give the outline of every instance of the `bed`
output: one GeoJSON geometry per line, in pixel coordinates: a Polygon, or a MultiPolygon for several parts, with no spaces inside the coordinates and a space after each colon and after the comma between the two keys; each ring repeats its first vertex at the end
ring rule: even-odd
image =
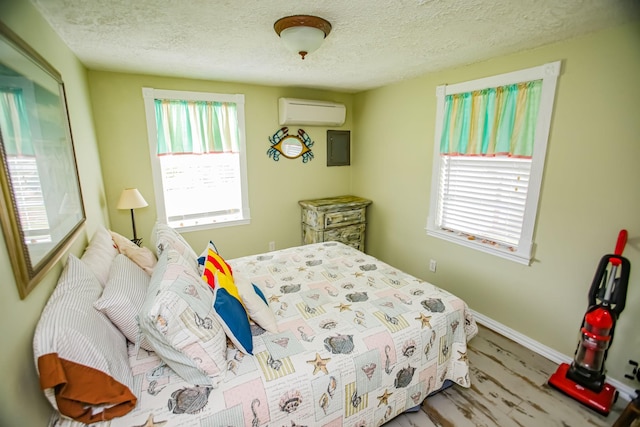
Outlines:
{"type": "MultiPolygon", "coordinates": [[[[156,426],[377,426],[418,405],[430,394],[450,383],[470,387],[467,343],[477,332],[477,326],[465,302],[445,290],[412,276],[342,243],[324,242],[227,260],[234,277],[247,278],[266,303],[278,329],[270,331],[251,321],[251,354],[242,351],[226,335],[222,358],[208,375],[216,380],[208,384],[177,374],[183,367],[165,361],[164,353],[141,348],[140,337],[123,340],[132,378],[122,381],[135,397],[128,400],[123,415],[91,425],[110,427],[156,426]]],[[[39,324],[34,343],[36,362],[42,381],[45,369],[37,361],[47,353],[40,341],[50,339],[51,331],[39,324]]],[[[49,425],[72,427],[86,425],[57,412],[49,425]]],[[[55,398],[60,385],[43,384],[44,392],[57,410],[62,400],[55,398]]],[[[111,404],[95,404],[94,414],[111,404]]],[[[155,271],[159,270],[163,258],[160,254],[155,271]]],[[[154,284],[147,283],[145,299],[154,284]]],[[[157,272],[148,277],[152,283],[157,272]]],[[[199,275],[203,269],[201,257],[199,275]]]]}

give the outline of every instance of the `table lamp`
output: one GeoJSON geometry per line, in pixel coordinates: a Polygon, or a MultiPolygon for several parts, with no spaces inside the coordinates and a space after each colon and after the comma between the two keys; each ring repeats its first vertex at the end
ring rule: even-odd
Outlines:
{"type": "Polygon", "coordinates": [[[132,242],[139,246],[140,246],[142,239],[138,239],[137,237],[134,214],[134,209],[140,208],[148,206],[148,204],[140,193],[137,188],[127,188],[121,193],[120,198],[117,205],[117,209],[130,209],[131,213],[131,217],[133,230],[133,237],[132,242]]]}

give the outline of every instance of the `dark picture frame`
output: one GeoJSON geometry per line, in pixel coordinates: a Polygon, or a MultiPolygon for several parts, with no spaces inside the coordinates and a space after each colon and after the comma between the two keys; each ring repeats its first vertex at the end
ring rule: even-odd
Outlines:
{"type": "Polygon", "coordinates": [[[24,299],[61,258],[80,231],[86,219],[82,197],[63,81],[59,72],[4,24],[0,22],[0,191],[0,220],[20,297],[24,299]]]}

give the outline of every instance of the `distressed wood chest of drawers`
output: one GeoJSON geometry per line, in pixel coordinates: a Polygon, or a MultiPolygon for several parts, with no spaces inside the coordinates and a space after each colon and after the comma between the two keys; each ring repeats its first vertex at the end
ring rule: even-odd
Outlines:
{"type": "Polygon", "coordinates": [[[372,202],[366,199],[354,196],[340,196],[336,197],[299,201],[302,211],[302,244],[308,244],[329,241],[338,241],[364,252],[365,246],[366,214],[366,209],[372,202]]]}

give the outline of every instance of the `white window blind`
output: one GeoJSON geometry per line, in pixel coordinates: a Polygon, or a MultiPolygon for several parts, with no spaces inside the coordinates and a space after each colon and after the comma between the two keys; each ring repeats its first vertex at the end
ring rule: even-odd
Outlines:
{"type": "Polygon", "coordinates": [[[168,225],[178,228],[183,227],[227,222],[242,219],[242,189],[240,180],[239,153],[218,153],[214,154],[160,156],[166,213],[168,225]]]}
{"type": "Polygon", "coordinates": [[[42,188],[35,157],[22,156],[8,156],[7,160],[9,175],[13,178],[11,182],[20,219],[20,224],[24,234],[25,243],[29,244],[40,243],[50,243],[51,239],[49,223],[44,201],[42,188]]]}
{"type": "Polygon", "coordinates": [[[507,246],[517,245],[520,239],[524,219],[531,164],[531,160],[505,157],[442,156],[439,198],[438,224],[445,230],[465,232],[470,238],[471,236],[507,246]]]}

